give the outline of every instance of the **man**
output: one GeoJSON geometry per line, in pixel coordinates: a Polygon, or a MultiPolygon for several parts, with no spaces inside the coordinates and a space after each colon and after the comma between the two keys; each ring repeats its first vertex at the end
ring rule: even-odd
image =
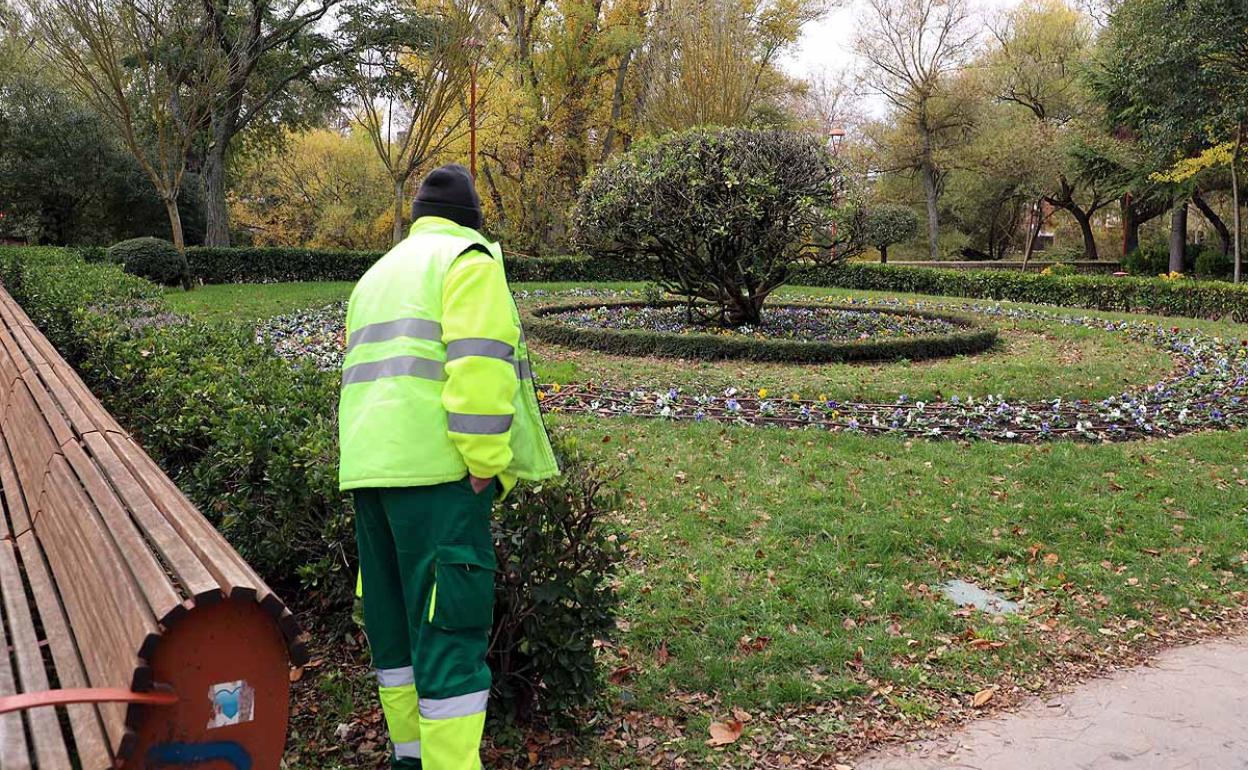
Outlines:
{"type": "Polygon", "coordinates": [[[464,167],[450,164],[430,173],[418,191],[409,237],[378,261],[358,282],[349,303],[340,407],[340,487],[353,492],[365,625],[391,741],[394,769],[477,770],[491,676],[485,660],[492,619],[495,562],[489,518],[495,494],[505,495],[517,479],[540,480],[559,473],[533,388],[518,314],[506,282],[500,246],[481,236],[482,211],[471,177],[464,167]]]}

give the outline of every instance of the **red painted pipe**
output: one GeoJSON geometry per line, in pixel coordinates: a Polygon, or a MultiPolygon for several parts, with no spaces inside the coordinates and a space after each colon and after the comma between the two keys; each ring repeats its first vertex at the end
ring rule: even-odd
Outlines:
{"type": "Polygon", "coordinates": [[[85,703],[105,703],[116,702],[162,706],[169,706],[178,702],[177,694],[169,691],[135,692],[122,688],[72,688],[66,689],[40,691],[6,696],[0,696],[0,714],[40,707],[85,703]]]}

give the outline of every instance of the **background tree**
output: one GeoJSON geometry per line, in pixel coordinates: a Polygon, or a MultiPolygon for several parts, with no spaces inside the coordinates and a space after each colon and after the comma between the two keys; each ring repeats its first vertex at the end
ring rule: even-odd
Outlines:
{"type": "MultiPolygon", "coordinates": [[[[1175,201],[1171,216],[1171,269],[1181,271],[1185,255],[1187,200],[1199,184],[1195,176],[1167,174],[1180,160],[1199,157],[1221,145],[1230,144],[1232,159],[1240,154],[1244,129],[1248,122],[1248,49],[1248,7],[1237,0],[1141,0],[1116,7],[1100,42],[1090,85],[1105,107],[1107,131],[1135,145],[1154,182],[1169,186],[1175,201]]],[[[1235,250],[1239,249],[1238,165],[1232,161],[1232,189],[1235,250]]]]}
{"type": "Polygon", "coordinates": [[[392,183],[393,244],[404,239],[405,200],[408,181],[468,129],[464,102],[476,49],[464,44],[477,33],[480,21],[478,9],[463,0],[437,0],[416,9],[394,4],[354,7],[343,28],[350,53],[343,58],[342,79],[351,96],[351,113],[370,140],[392,183]]]}
{"type": "Polygon", "coordinates": [[[629,152],[591,175],[584,184],[573,216],[579,244],[591,251],[655,260],[663,287],[688,299],[690,316],[700,312],[705,320],[729,326],[760,323],[762,307],[770,293],[785,282],[793,265],[801,258],[826,261],[836,258],[830,247],[830,232],[847,184],[821,139],[787,131],[736,129],[692,129],[635,145],[629,152]],[[694,304],[697,299],[709,304],[709,312],[694,304]]]}
{"type": "Polygon", "coordinates": [[[35,49],[116,132],[125,147],[143,169],[166,208],[173,242],[180,251],[185,243],[178,201],[187,168],[187,157],[221,91],[223,66],[216,50],[209,42],[201,8],[184,0],[24,0],[35,38],[35,49]]]}
{"type": "Polygon", "coordinates": [[[294,133],[268,150],[241,159],[239,181],[232,196],[232,211],[235,222],[248,231],[256,245],[301,245],[318,248],[383,249],[391,242],[393,230],[390,177],[378,163],[371,140],[361,129],[348,133],[325,129],[294,133]]]}
{"type": "Polygon", "coordinates": [[[207,144],[203,152],[202,176],[207,207],[207,226],[204,242],[212,247],[230,245],[230,227],[226,191],[226,171],[232,145],[239,134],[258,123],[268,123],[271,129],[279,122],[291,128],[300,121],[302,109],[323,107],[325,99],[307,97],[316,93],[307,82],[340,55],[334,39],[316,28],[342,0],[201,0],[211,29],[211,42],[218,48],[225,68],[220,82],[223,90],[211,108],[207,144]]]}
{"type": "Polygon", "coordinates": [[[880,251],[880,263],[887,263],[887,251],[890,246],[911,239],[918,231],[918,217],[910,207],[894,204],[882,204],[871,208],[866,212],[863,238],[865,242],[880,251]]]}
{"type": "Polygon", "coordinates": [[[948,90],[953,76],[963,68],[973,53],[976,39],[965,0],[865,0],[866,12],[856,40],[856,49],[869,65],[864,80],[893,107],[895,119],[915,136],[908,150],[906,164],[920,176],[926,206],[929,252],[932,259],[938,258],[940,226],[938,199],[943,170],[938,157],[942,145],[952,133],[966,129],[965,111],[959,108],[958,99],[948,90]]]}
{"type": "Polygon", "coordinates": [[[789,84],[776,68],[776,59],[798,39],[802,26],[824,14],[825,3],[808,0],[674,0],[656,15],[651,32],[649,65],[646,72],[644,121],[657,133],[702,125],[739,126],[748,124],[760,110],[781,100],[789,84]]]}

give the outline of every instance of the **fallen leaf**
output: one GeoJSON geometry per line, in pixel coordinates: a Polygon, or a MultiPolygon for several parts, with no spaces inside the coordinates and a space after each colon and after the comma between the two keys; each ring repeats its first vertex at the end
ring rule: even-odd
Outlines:
{"type": "Polygon", "coordinates": [[[742,722],[737,720],[729,720],[725,722],[712,722],[709,726],[710,739],[705,743],[709,746],[723,746],[733,744],[741,737],[744,726],[742,722]]]}
{"type": "Polygon", "coordinates": [[[670,661],[670,655],[666,640],[663,640],[660,645],[656,653],[656,659],[659,666],[664,666],[670,661]]]}
{"type": "Polygon", "coordinates": [[[608,680],[610,683],[618,685],[630,678],[638,669],[632,665],[626,665],[616,669],[609,675],[608,680]]]}
{"type": "Polygon", "coordinates": [[[289,680],[291,683],[300,681],[304,673],[304,669],[300,667],[291,668],[289,672],[289,680]]]}
{"type": "Polygon", "coordinates": [[[976,693],[973,697],[971,706],[974,708],[981,708],[993,699],[996,691],[996,687],[990,687],[976,693]]]}

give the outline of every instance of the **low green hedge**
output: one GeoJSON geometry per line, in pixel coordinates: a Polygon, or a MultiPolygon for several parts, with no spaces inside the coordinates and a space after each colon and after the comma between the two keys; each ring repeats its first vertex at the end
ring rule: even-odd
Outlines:
{"type": "MultiPolygon", "coordinates": [[[[583,303],[541,307],[527,313],[524,324],[528,336],[569,347],[592,349],[620,355],[674,357],[701,360],[732,359],[792,363],[820,363],[907,359],[917,360],[977,353],[991,348],[997,340],[997,331],[968,316],[907,309],[888,309],[890,313],[945,320],[963,328],[948,335],[929,335],[894,339],[816,342],[708,334],[687,334],[577,327],[549,318],[553,314],[606,307],[683,307],[683,302],[653,302],[583,303]]],[[[807,307],[800,305],[772,305],[771,307],[807,307]]],[[[860,312],[853,308],[844,308],[851,312],[860,312]]]]}
{"type": "Polygon", "coordinates": [[[1229,319],[1241,322],[1248,321],[1248,286],[1216,282],[1088,275],[1056,276],[997,271],[961,271],[856,263],[843,263],[827,267],[801,268],[790,278],[791,285],[823,286],[887,292],[898,292],[1044,304],[1100,310],[1211,319],[1229,319]]]}
{"type": "MultiPolygon", "coordinates": [[[[376,251],[356,251],[291,248],[221,248],[199,247],[186,250],[192,275],[205,284],[340,281],[355,281],[386,252],[376,251]]],[[[652,272],[647,265],[606,258],[594,258],[579,256],[544,257],[509,257],[506,262],[510,280],[520,282],[579,281],[584,282],[636,281],[648,280],[652,272]]]]}
{"type": "MultiPolygon", "coordinates": [[[[955,270],[850,262],[832,265],[798,267],[787,284],[1015,301],[1112,311],[1248,321],[1248,287],[1216,282],[1086,275],[1051,276],[1002,270],[955,270]]],[[[357,280],[383,253],[283,248],[190,248],[187,253],[193,275],[205,283],[357,280]]],[[[564,256],[548,258],[510,257],[506,264],[512,282],[614,282],[655,280],[656,272],[650,263],[605,257],[564,256]]]]}
{"type": "MultiPolygon", "coordinates": [[[[288,593],[300,608],[333,610],[346,622],[355,572],[353,518],[349,499],[338,491],[336,409],[340,376],[290,364],[255,342],[251,330],[190,322],[170,312],[160,288],[109,263],[88,263],[72,250],[0,247],[0,281],[106,406],[264,578],[288,593]]],[[[614,505],[607,471],[580,458],[572,443],[559,444],[565,475],[540,486],[520,488],[495,514],[495,542],[499,557],[496,623],[491,651],[501,714],[558,713],[590,703],[598,686],[594,640],[611,635],[617,599],[610,579],[624,540],[611,536],[603,520],[614,505]]]]}

